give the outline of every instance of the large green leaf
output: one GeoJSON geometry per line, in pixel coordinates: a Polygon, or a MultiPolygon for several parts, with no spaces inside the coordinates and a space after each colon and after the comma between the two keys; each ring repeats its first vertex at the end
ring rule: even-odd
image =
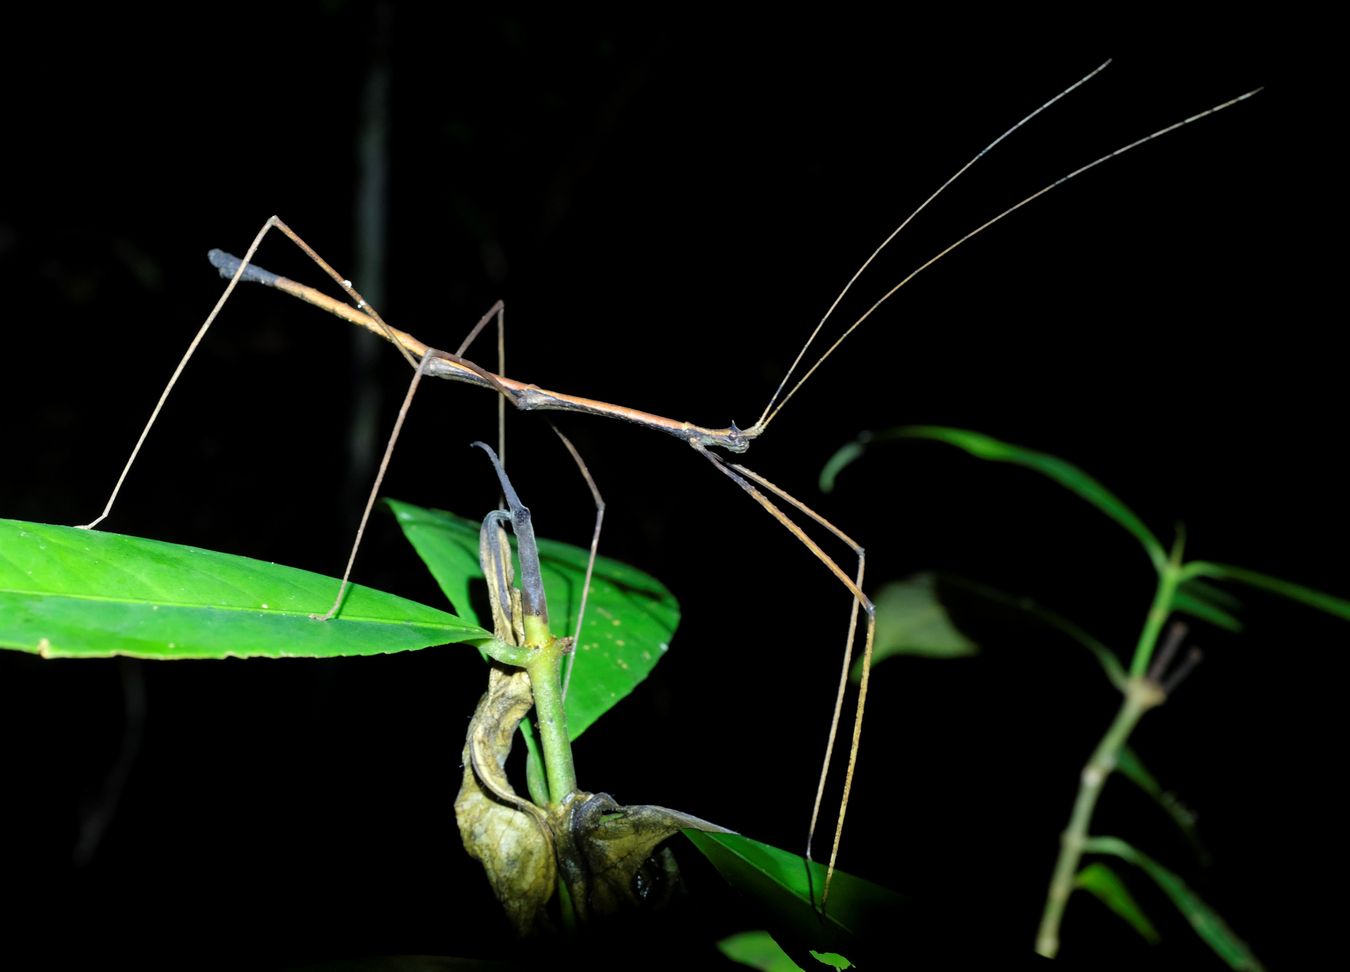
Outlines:
{"type": "MultiPolygon", "coordinates": [[[[569,734],[574,740],[602,714],[633,690],[649,673],[667,649],[679,620],[678,603],[658,580],[630,566],[603,557],[596,560],[581,643],[576,650],[574,672],[565,703],[569,734]]],[[[403,530],[457,611],[476,620],[470,598],[471,586],[484,578],[479,563],[479,522],[393,500],[389,504],[403,530]]],[[[572,634],[584,584],[587,550],[540,538],[538,545],[551,622],[555,635],[572,634]]]]}
{"type": "Polygon", "coordinates": [[[121,655],[146,658],[325,657],[386,653],[449,643],[481,643],[492,638],[488,632],[443,611],[353,584],[336,619],[320,623],[309,616],[327,611],[339,587],[337,579],[247,558],[103,532],[0,519],[0,646],[35,652],[48,657],[102,657],[121,655]]]}
{"type": "Polygon", "coordinates": [[[843,447],[826,465],[821,476],[822,489],[829,489],[840,470],[860,456],[865,444],[900,438],[921,438],[943,442],[960,448],[977,458],[1020,465],[1038,472],[1057,482],[1092,505],[1126,529],[1140,541],[1155,566],[1161,568],[1168,558],[1164,548],[1139,517],[1098,481],[1074,465],[1049,454],[1013,445],[983,434],[963,429],[939,426],[907,426],[872,435],[843,447]]]}
{"type": "Polygon", "coordinates": [[[808,948],[824,951],[833,949],[849,955],[851,945],[867,937],[893,936],[898,933],[895,922],[903,901],[898,894],[873,883],[836,870],[830,887],[826,914],[822,917],[815,908],[825,883],[826,866],[792,853],[742,836],[686,829],[682,831],[735,888],[756,902],[766,912],[776,938],[780,934],[808,948]]]}
{"type": "Polygon", "coordinates": [[[1112,855],[1128,861],[1143,870],[1164,891],[1202,939],[1233,969],[1245,972],[1260,972],[1263,966],[1245,943],[1228,926],[1219,915],[1194,893],[1179,876],[1123,841],[1112,837],[1095,837],[1084,842],[1084,851],[1112,855]]]}

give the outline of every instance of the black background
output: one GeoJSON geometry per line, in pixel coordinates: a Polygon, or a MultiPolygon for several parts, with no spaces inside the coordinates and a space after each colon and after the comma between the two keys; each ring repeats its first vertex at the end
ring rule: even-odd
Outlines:
{"type": "MultiPolygon", "coordinates": [[[[1192,556],[1241,564],[1346,595],[1341,360],[1323,307],[1334,255],[1311,238],[1335,213],[1317,117],[1329,95],[1253,36],[1140,52],[1094,36],[1057,48],[977,50],[878,22],[456,17],[354,3],[297,5],[264,17],[222,10],[210,24],[123,18],[32,26],[29,65],[12,60],[0,224],[5,517],[75,524],[96,514],[169,371],[222,286],[203,256],[213,245],[240,251],[275,211],[352,278],[362,92],[379,62],[389,73],[384,316],[432,344],[451,348],[494,299],[506,299],[511,377],[706,424],[752,423],[806,333],[854,268],[906,213],[989,139],[1111,54],[1113,67],[979,164],[881,259],[843,310],[854,315],[935,249],[1079,163],[1260,84],[1262,95],[1063,186],[926,273],[844,345],[745,459],[867,544],[869,584],[936,567],[1036,598],[1126,652],[1151,598],[1151,570],[1132,538],[1045,479],[928,444],[879,449],[821,498],[814,481],[826,457],[861,430],[924,422],[971,427],[1068,458],[1104,481],[1165,538],[1184,520],[1192,556]]],[[[161,664],[0,658],[8,882],[26,904],[5,918],[22,947],[208,958],[248,953],[254,965],[373,953],[500,954],[505,928],[450,819],[463,729],[484,681],[479,661],[448,648],[372,659],[161,664]],[[145,731],[115,814],[91,853],[73,851],[122,743],[126,682],[144,690],[145,731]]],[[[631,802],[674,806],[792,849],[803,839],[849,597],[796,542],[675,440],[604,421],[562,417],[611,504],[601,549],[661,577],[681,599],[685,621],[658,673],[576,746],[581,784],[631,802]]],[[[1028,949],[1078,771],[1116,704],[1087,653],[1031,622],[989,614],[967,622],[986,651],[965,662],[892,661],[878,668],[841,866],[904,891],[977,938],[1028,949]]],[[[1314,951],[1337,904],[1309,883],[1345,861],[1325,844],[1341,817],[1325,780],[1341,761],[1336,720],[1345,626],[1252,593],[1242,637],[1196,626],[1207,661],[1134,740],[1148,765],[1195,810],[1214,863],[1200,872],[1154,807],[1121,782],[1109,786],[1093,831],[1122,835],[1184,872],[1272,967],[1314,951]]],[[[380,399],[377,439],[392,420],[408,369],[388,347],[360,366],[344,325],[271,292],[241,290],[189,369],[105,528],[338,573],[369,474],[348,472],[355,387],[370,381],[380,399]]],[[[467,442],[495,434],[490,395],[446,385],[419,398],[385,493],[479,517],[496,501],[493,476],[467,442]]],[[[510,418],[512,475],[544,534],[584,543],[592,520],[587,492],[542,422],[510,418]]],[[[1133,882],[1168,939],[1151,954],[1094,902],[1074,900],[1065,929],[1065,957],[1211,961],[1155,891],[1133,882]]],[[[440,596],[385,515],[357,565],[357,580],[440,605],[440,596]]],[[[322,278],[279,237],[259,253],[262,265],[319,284],[322,278]]],[[[922,925],[897,933],[897,952],[936,949],[922,925]]]]}

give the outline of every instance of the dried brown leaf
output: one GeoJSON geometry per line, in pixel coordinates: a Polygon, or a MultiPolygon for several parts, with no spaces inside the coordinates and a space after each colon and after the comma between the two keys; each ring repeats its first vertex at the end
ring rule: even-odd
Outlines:
{"type": "Polygon", "coordinates": [[[553,836],[546,813],[517,795],[507,779],[504,768],[516,727],[534,703],[525,671],[509,672],[494,665],[490,673],[488,692],[481,698],[471,723],[463,755],[463,782],[455,803],[456,817],[466,851],[483,865],[492,889],[521,935],[538,930],[543,922],[545,907],[554,890],[557,878],[553,836]]]}

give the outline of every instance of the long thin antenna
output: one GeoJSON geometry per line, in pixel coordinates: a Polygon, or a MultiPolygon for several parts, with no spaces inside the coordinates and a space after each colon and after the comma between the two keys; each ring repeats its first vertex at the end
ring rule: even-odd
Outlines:
{"type": "Polygon", "coordinates": [[[939,196],[978,161],[1003,141],[1038,115],[1097,75],[1112,62],[1108,59],[1088,74],[1044,103],[1005,131],[982,149],[944,182],[897,226],[858,268],[843,287],[813,330],[789,368],[752,429],[757,431],[763,429],[771,419],[780,395],[812,344],[834,312],[856,282],[874,261],[905,228],[939,196]]]}
{"type": "Polygon", "coordinates": [[[1028,204],[1061,185],[1112,159],[1187,125],[1237,104],[1259,93],[1264,88],[1257,88],[1167,126],[1104,155],[1070,172],[1011,206],[958,239],[921,264],[890,289],[840,335],[782,399],[752,430],[746,430],[746,434],[762,432],[781,409],[833,352],[882,305],[919,274],[968,241],[1028,204]]]}

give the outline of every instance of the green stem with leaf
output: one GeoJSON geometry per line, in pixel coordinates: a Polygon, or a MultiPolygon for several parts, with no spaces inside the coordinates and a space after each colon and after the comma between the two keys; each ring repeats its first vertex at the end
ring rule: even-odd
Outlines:
{"type": "Polygon", "coordinates": [[[1098,798],[1107,779],[1117,766],[1121,752],[1142,715],[1166,699],[1161,689],[1149,679],[1132,677],[1127,684],[1121,707],[1081,773],[1080,784],[1069,823],[1061,838],[1061,847],[1047,896],[1036,941],[1036,953],[1053,959],[1059,949],[1059,930],[1066,904],[1073,890],[1088,836],[1088,829],[1098,798]]]}
{"type": "Polygon", "coordinates": [[[1160,564],[1157,588],[1136,647],[1128,680],[1122,689],[1123,697],[1121,707],[1080,774],[1080,784],[1068,825],[1061,835],[1061,845],[1048,891],[1036,940],[1036,953],[1053,959],[1059,947],[1059,929],[1067,902],[1074,889],[1093,812],[1106,780],[1115,769],[1131,734],[1144,714],[1167,699],[1157,681],[1145,675],[1164,625],[1173,612],[1175,598],[1181,574],[1182,543],[1178,542],[1165,562],[1160,564]]]}
{"type": "Polygon", "coordinates": [[[1163,627],[1174,610],[1174,603],[1181,576],[1181,543],[1177,542],[1169,559],[1159,566],[1157,588],[1134,652],[1130,673],[1132,679],[1141,678],[1147,670],[1163,627]]]}
{"type": "Polygon", "coordinates": [[[1161,634],[1173,613],[1187,613],[1234,632],[1242,627],[1222,602],[1223,592],[1204,581],[1228,581],[1250,585],[1350,621],[1350,601],[1241,567],[1202,561],[1183,563],[1180,539],[1169,554],[1143,521],[1100,482],[1059,457],[1016,446],[970,430],[936,426],[910,426],[863,436],[839,450],[821,472],[821,488],[828,493],[839,473],[873,444],[889,440],[927,439],[954,446],[979,459],[1025,467],[1053,480],[1120,525],[1140,543],[1157,573],[1158,583],[1125,679],[1117,659],[1093,638],[1051,616],[1052,623],[1093,650],[1110,679],[1124,693],[1121,707],[1084,767],[1069,823],[1063,833],[1036,941],[1036,951],[1051,958],[1059,949],[1059,932],[1068,899],[1083,877],[1079,867],[1084,853],[1112,854],[1144,870],[1173,900],[1197,932],[1234,969],[1260,969],[1260,964],[1241,940],[1169,870],[1118,839],[1087,836],[1092,817],[1106,779],[1118,766],[1130,735],[1146,711],[1162,703],[1198,657],[1197,651],[1164,679],[1174,649],[1180,645],[1181,629],[1154,659],[1161,634]]]}

